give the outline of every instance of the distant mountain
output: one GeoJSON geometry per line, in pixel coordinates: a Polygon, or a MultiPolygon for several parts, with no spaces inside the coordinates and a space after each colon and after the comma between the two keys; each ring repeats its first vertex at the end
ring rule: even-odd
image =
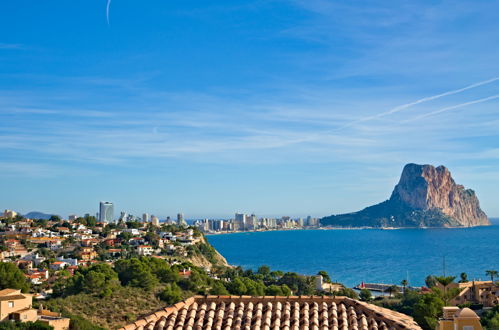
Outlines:
{"type": "Polygon", "coordinates": [[[328,216],[320,219],[321,224],[325,226],[352,227],[465,227],[490,225],[490,221],[480,207],[478,199],[472,189],[466,189],[461,185],[456,184],[447,168],[443,166],[435,167],[431,165],[408,164],[404,168],[399,182],[396,186],[389,200],[353,213],[328,216]]]}
{"type": "Polygon", "coordinates": [[[49,220],[52,215],[53,214],[48,214],[40,212],[34,211],[28,213],[23,217],[30,219],[44,219],[49,220]]]}

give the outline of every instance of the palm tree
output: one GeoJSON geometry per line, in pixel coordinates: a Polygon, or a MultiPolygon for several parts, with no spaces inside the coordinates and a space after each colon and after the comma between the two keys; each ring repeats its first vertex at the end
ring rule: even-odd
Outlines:
{"type": "Polygon", "coordinates": [[[403,286],[403,292],[405,295],[406,291],[406,287],[408,286],[408,282],[407,279],[405,279],[401,281],[401,285],[403,286]]]}
{"type": "Polygon", "coordinates": [[[486,270],[486,275],[491,277],[491,281],[494,282],[494,277],[497,277],[499,274],[499,272],[495,270],[486,270]]]}
{"type": "Polygon", "coordinates": [[[389,293],[389,297],[391,298],[393,294],[398,292],[398,287],[396,285],[392,285],[390,286],[384,291],[389,293]]]}
{"type": "Polygon", "coordinates": [[[454,276],[436,276],[435,279],[438,283],[442,285],[444,290],[443,291],[438,288],[438,287],[433,288],[433,290],[436,294],[440,296],[443,301],[444,301],[445,305],[449,305],[450,301],[454,298],[459,294],[460,290],[459,288],[454,288],[448,289],[448,286],[454,281],[456,277],[454,276]]]}
{"type": "Polygon", "coordinates": [[[467,275],[465,272],[462,272],[460,275],[460,279],[459,283],[464,283],[468,282],[467,275]]]}
{"type": "Polygon", "coordinates": [[[448,277],[442,276],[435,276],[435,280],[439,283],[444,287],[444,289],[455,280],[456,277],[454,276],[446,276],[448,277]]]}

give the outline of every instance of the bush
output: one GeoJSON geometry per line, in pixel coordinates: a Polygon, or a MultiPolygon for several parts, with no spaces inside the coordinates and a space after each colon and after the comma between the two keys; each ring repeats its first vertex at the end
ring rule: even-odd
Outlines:
{"type": "Polygon", "coordinates": [[[168,305],[172,305],[182,300],[182,290],[174,283],[170,285],[167,285],[163,291],[159,293],[159,298],[163,301],[165,301],[168,305]]]}
{"type": "Polygon", "coordinates": [[[334,293],[337,296],[345,296],[349,298],[355,299],[359,299],[359,297],[356,291],[350,288],[346,288],[344,287],[334,293]]]}
{"type": "Polygon", "coordinates": [[[370,290],[366,289],[361,289],[359,296],[361,300],[365,301],[369,301],[372,300],[372,294],[370,290]]]}
{"type": "Polygon", "coordinates": [[[36,321],[37,322],[21,322],[17,321],[15,322],[7,321],[3,321],[5,322],[0,322],[0,330],[12,330],[16,329],[27,330],[49,330],[54,329],[53,327],[48,325],[48,324],[36,321]]]}

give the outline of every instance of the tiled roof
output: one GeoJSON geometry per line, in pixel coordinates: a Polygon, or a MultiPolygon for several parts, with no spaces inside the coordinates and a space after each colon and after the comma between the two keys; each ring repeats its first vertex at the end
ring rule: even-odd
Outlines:
{"type": "Polygon", "coordinates": [[[20,292],[20,290],[12,289],[2,289],[4,290],[0,290],[0,296],[8,295],[11,294],[15,293],[20,292]]]}
{"type": "Polygon", "coordinates": [[[300,329],[370,330],[395,329],[421,329],[411,317],[394,311],[344,297],[301,296],[281,297],[268,296],[262,297],[240,296],[195,296],[159,311],[122,328],[122,330],[197,329],[221,329],[225,330],[236,329],[300,329]]]}
{"type": "Polygon", "coordinates": [[[0,301],[15,300],[27,299],[26,298],[26,296],[25,296],[21,294],[17,295],[14,295],[0,296],[0,301]]]}

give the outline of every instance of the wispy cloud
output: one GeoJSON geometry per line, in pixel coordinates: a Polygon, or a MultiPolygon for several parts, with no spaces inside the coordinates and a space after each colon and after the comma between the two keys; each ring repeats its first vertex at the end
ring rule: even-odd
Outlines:
{"type": "MultiPolygon", "coordinates": [[[[422,98],[415,101],[398,106],[387,111],[376,114],[372,116],[369,116],[359,119],[359,122],[372,120],[391,115],[408,109],[420,104],[456,94],[485,85],[493,83],[499,80],[499,77],[494,77],[494,78],[471,84],[465,87],[449,91],[439,94],[422,98]]],[[[456,106],[460,107],[477,103],[484,102],[482,101],[475,101],[473,102],[464,103],[461,105],[456,106]]],[[[485,99],[487,100],[494,99],[495,97],[490,98],[485,99]]]]}
{"type": "Polygon", "coordinates": [[[0,41],[0,50],[17,50],[26,48],[24,46],[20,44],[16,44],[2,43],[0,41]]]}
{"type": "MultiPolygon", "coordinates": [[[[298,105],[293,101],[271,97],[259,98],[257,103],[251,104],[244,100],[237,100],[215,94],[209,95],[190,93],[166,93],[141,87],[131,87],[137,95],[118,104],[97,103],[82,109],[69,108],[64,102],[46,104],[47,94],[42,97],[33,95],[31,101],[24,98],[18,102],[16,97],[3,99],[3,111],[0,116],[7,116],[2,127],[0,150],[21,150],[46,157],[77,162],[123,165],[133,164],[137,159],[187,159],[193,161],[233,163],[238,162],[260,163],[273,162],[286,162],[298,157],[302,161],[350,161],[381,164],[388,159],[408,159],[408,153],[419,153],[436,159],[442,151],[455,153],[457,149],[451,140],[455,137],[472,136],[478,131],[482,134],[491,134],[499,128],[499,122],[477,130],[483,111],[478,111],[463,127],[459,134],[451,127],[443,127],[437,122],[429,122],[423,127],[406,126],[409,120],[415,120],[407,110],[490,84],[498,79],[494,78],[403,104],[386,111],[369,110],[375,114],[365,116],[371,120],[360,120],[347,110],[351,105],[325,100],[321,102],[307,97],[298,105]],[[432,144],[434,156],[420,148],[421,143],[432,144]],[[22,122],[23,130],[9,128],[9,124],[22,122]],[[402,118],[391,119],[391,115],[403,113],[402,118]],[[334,109],[338,105],[343,110],[334,109]]],[[[450,99],[451,105],[431,111],[432,107],[427,105],[425,115],[432,115],[493,100],[495,96],[456,104],[450,99]]],[[[85,84],[93,84],[101,79],[85,79],[85,84]]],[[[65,101],[64,94],[55,93],[65,101]]],[[[87,95],[80,95],[84,98],[93,98],[87,95]]]]}

